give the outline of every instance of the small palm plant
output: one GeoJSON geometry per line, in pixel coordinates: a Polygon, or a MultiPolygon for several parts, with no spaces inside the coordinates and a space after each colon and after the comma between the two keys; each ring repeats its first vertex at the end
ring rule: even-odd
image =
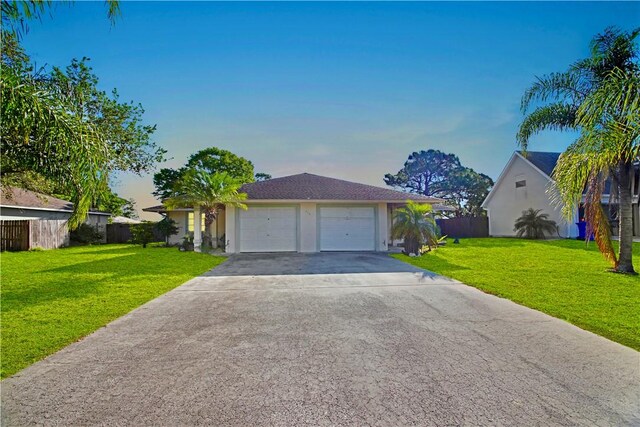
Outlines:
{"type": "Polygon", "coordinates": [[[224,205],[231,205],[243,209],[248,209],[242,201],[246,200],[247,194],[238,192],[242,184],[225,172],[216,173],[212,174],[202,169],[193,169],[186,172],[175,185],[172,196],[164,200],[164,204],[170,209],[189,207],[199,207],[205,215],[205,243],[211,245],[210,225],[217,219],[220,208],[224,205]]]}
{"type": "Polygon", "coordinates": [[[528,208],[530,209],[523,211],[521,216],[516,220],[514,230],[519,238],[524,237],[530,239],[545,239],[545,233],[550,234],[557,233],[558,227],[555,221],[549,219],[548,214],[542,213],[541,209],[528,208]]]}
{"type": "Polygon", "coordinates": [[[400,238],[404,239],[404,243],[405,253],[419,255],[421,249],[425,244],[430,249],[438,245],[439,229],[433,216],[433,210],[430,204],[420,204],[408,201],[406,207],[398,208],[394,213],[393,220],[393,224],[391,232],[392,238],[400,238]]]}

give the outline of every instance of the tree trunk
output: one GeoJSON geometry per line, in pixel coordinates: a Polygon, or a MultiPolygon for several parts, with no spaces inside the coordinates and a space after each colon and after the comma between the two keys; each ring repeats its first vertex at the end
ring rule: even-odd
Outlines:
{"type": "Polygon", "coordinates": [[[619,209],[618,213],[619,221],[619,262],[616,271],[623,273],[635,273],[632,262],[633,228],[632,199],[632,191],[631,186],[632,178],[631,174],[635,171],[632,162],[621,162],[619,166],[618,186],[619,204],[619,209]]]}
{"type": "Polygon", "coordinates": [[[418,239],[405,237],[404,242],[404,248],[406,255],[412,254],[419,255],[419,244],[418,239]]]}

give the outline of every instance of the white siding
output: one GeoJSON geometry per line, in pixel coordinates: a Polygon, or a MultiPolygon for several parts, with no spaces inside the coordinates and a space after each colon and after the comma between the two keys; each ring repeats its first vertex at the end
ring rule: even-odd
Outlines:
{"type": "Polygon", "coordinates": [[[562,215],[560,206],[554,202],[553,190],[549,191],[552,185],[550,180],[537,170],[528,162],[517,156],[511,164],[504,172],[492,193],[491,197],[485,205],[489,218],[489,233],[493,236],[515,236],[514,225],[517,218],[521,216],[522,212],[529,208],[540,209],[559,225],[560,237],[573,237],[577,235],[577,229],[576,225],[565,220],[562,215]],[[526,181],[526,185],[516,188],[516,181],[526,181]]]}

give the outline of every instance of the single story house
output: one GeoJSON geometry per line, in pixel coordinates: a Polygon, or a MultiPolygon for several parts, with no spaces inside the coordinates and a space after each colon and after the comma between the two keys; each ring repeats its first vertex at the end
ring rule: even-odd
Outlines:
{"type": "MultiPolygon", "coordinates": [[[[240,190],[248,196],[245,210],[231,206],[221,207],[219,216],[211,226],[211,234],[229,253],[248,252],[296,252],[343,251],[387,251],[392,242],[390,237],[391,221],[394,209],[406,204],[407,200],[432,204],[444,203],[441,199],[406,193],[394,190],[305,173],[246,184],[240,190]]],[[[143,209],[144,211],[164,214],[175,220],[181,230],[179,234],[171,237],[170,243],[179,243],[189,233],[193,233],[195,248],[199,247],[204,229],[204,218],[198,208],[187,208],[168,211],[163,205],[143,209]]]]}
{"type": "MultiPolygon", "coordinates": [[[[56,247],[69,245],[69,233],[65,223],[70,217],[73,210],[73,203],[47,195],[15,187],[9,187],[1,186],[0,191],[0,220],[58,220],[63,224],[64,230],[56,230],[61,237],[57,239],[56,247]]],[[[106,227],[110,214],[97,211],[90,211],[87,218],[86,223],[96,227],[105,234],[106,243],[106,227]]],[[[46,227],[32,230],[31,235],[33,241],[39,241],[37,234],[45,231],[46,227]]],[[[47,245],[33,244],[37,246],[49,247],[47,245]]]]}
{"type": "MultiPolygon", "coordinates": [[[[489,223],[489,235],[494,236],[515,236],[514,225],[517,218],[521,216],[523,211],[531,208],[540,209],[559,225],[559,237],[573,238],[578,236],[578,226],[575,224],[584,219],[584,212],[581,206],[569,221],[561,214],[562,207],[558,202],[552,174],[560,155],[554,152],[539,152],[529,151],[525,153],[517,151],[512,155],[491,191],[483,202],[482,206],[487,212],[489,223]]],[[[638,206],[639,175],[637,169],[633,185],[633,211],[634,235],[640,235],[640,218],[638,206]]],[[[609,184],[602,199],[604,205],[609,205],[609,184]]],[[[616,221],[612,221],[614,235],[617,231],[616,221]]],[[[614,204],[611,210],[615,210],[614,204]]]]}

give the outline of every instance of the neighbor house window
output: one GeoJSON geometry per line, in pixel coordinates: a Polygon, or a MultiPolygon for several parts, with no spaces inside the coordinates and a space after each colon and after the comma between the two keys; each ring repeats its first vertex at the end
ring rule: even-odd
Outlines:
{"type": "Polygon", "coordinates": [[[515,179],[515,200],[523,200],[527,199],[527,185],[526,176],[523,174],[519,174],[514,177],[515,179]]]}
{"type": "MultiPolygon", "coordinates": [[[[188,212],[187,231],[191,232],[194,231],[194,213],[192,212],[188,212]]],[[[201,212],[201,231],[205,232],[205,214],[201,212]]]]}

